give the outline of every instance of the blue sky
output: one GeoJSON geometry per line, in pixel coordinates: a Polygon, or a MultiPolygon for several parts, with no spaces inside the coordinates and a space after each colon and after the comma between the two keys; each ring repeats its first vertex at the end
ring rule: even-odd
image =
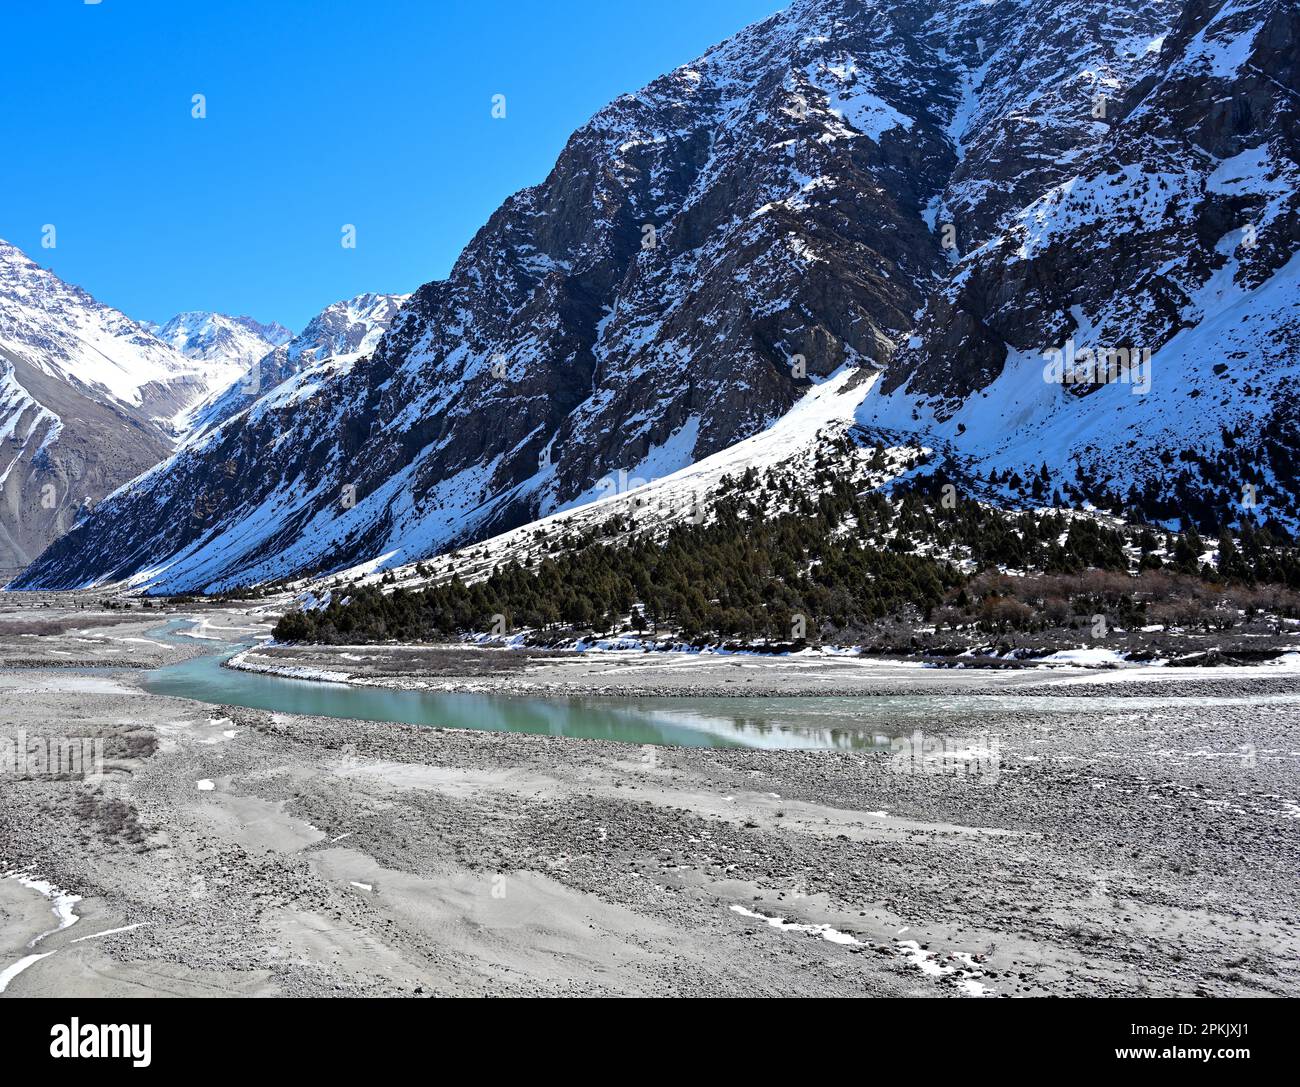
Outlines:
{"type": "Polygon", "coordinates": [[[44,0],[4,5],[5,71],[0,83],[0,145],[4,150],[0,235],[67,280],[138,319],[162,320],[183,309],[209,309],[281,322],[297,330],[327,303],[369,290],[401,292],[446,275],[460,250],[508,194],[544,178],[571,132],[614,96],[631,91],[785,5],[785,0],[217,0],[181,3],[176,0],[44,0]],[[340,246],[342,225],[357,226],[356,250],[340,246]],[[192,95],[206,95],[207,118],[191,118],[192,95]],[[495,94],[506,94],[507,119],[490,116],[495,94]],[[42,226],[57,228],[57,248],[41,248],[42,226]]]}

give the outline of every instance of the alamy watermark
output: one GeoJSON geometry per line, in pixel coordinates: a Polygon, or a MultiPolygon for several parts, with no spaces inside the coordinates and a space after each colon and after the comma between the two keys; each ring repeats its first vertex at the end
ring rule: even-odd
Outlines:
{"type": "Polygon", "coordinates": [[[1129,384],[1134,395],[1150,393],[1152,376],[1151,371],[1152,352],[1150,348],[1120,347],[1077,348],[1072,336],[1066,342],[1063,348],[1044,351],[1041,356],[1047,361],[1043,371],[1044,380],[1049,384],[1076,385],[1129,384]]]}
{"type": "Polygon", "coordinates": [[[82,778],[88,779],[102,776],[104,764],[104,738],[78,737],[29,737],[24,729],[15,736],[0,736],[0,777],[29,778],[33,777],[82,778]]]}
{"type": "Polygon", "coordinates": [[[927,736],[917,729],[910,737],[893,738],[890,743],[891,768],[896,774],[913,775],[981,776],[996,779],[1000,772],[999,738],[983,732],[975,736],[927,736]]]}
{"type": "MultiPolygon", "coordinates": [[[[694,488],[661,488],[656,492],[651,492],[634,500],[634,510],[655,509],[667,515],[679,515],[686,524],[703,525],[707,518],[707,508],[702,492],[694,488]]],[[[617,474],[604,477],[597,485],[601,500],[630,493],[661,482],[659,478],[645,479],[630,476],[627,470],[621,469],[617,474]]]]}

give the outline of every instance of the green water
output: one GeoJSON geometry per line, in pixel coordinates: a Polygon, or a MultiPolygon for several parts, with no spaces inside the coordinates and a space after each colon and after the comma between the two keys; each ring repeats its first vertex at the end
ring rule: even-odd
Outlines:
{"type": "MultiPolygon", "coordinates": [[[[1011,712],[1086,716],[1176,711],[1180,699],[1175,693],[1159,698],[920,694],[857,697],[787,698],[549,698],[388,690],[285,678],[223,668],[222,663],[244,646],[214,645],[215,652],[145,674],[145,688],[157,694],[286,713],[488,731],[504,731],[611,740],[642,745],[808,749],[889,750],[891,740],[920,730],[936,734],[951,728],[966,734],[996,729],[999,717],[1011,712]]],[[[1192,699],[1196,705],[1299,701],[1294,695],[1257,698],[1192,699]]],[[[169,640],[190,621],[177,619],[151,636],[169,640]]]]}
{"type": "Polygon", "coordinates": [[[157,694],[287,713],[491,731],[504,731],[611,740],[643,745],[678,746],[888,749],[888,736],[875,736],[853,704],[862,700],[824,699],[687,699],[545,698],[390,690],[290,679],[222,668],[221,664],[238,650],[227,646],[223,651],[162,668],[144,676],[146,689],[157,694]]]}

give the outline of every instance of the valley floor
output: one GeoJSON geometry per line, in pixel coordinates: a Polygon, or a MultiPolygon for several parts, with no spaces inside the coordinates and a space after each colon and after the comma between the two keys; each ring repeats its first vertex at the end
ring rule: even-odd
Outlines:
{"type": "MultiPolygon", "coordinates": [[[[204,651],[204,640],[153,636],[171,614],[76,612],[54,599],[35,638],[33,610],[0,609],[0,742],[86,735],[105,740],[106,772],[100,781],[0,774],[0,938],[0,983],[5,995],[890,995],[1300,995],[1300,720],[1300,676],[1233,669],[1160,680],[1219,695],[1261,695],[1253,704],[1100,712],[1081,696],[1077,715],[1011,711],[999,717],[999,763],[977,772],[917,772],[887,753],[662,749],[530,735],[468,732],[284,715],[145,694],[138,669],[204,651]]],[[[898,665],[875,673],[872,683],[957,682],[967,691],[1035,681],[1024,674],[935,672],[898,665]]],[[[195,633],[228,638],[267,628],[254,609],[207,609],[195,633]]],[[[1150,686],[1075,671],[1055,677],[1058,690],[1118,697],[1150,686]]],[[[935,721],[934,731],[960,731],[961,721],[935,721]]],[[[584,667],[623,668],[611,657],[584,667]]]]}

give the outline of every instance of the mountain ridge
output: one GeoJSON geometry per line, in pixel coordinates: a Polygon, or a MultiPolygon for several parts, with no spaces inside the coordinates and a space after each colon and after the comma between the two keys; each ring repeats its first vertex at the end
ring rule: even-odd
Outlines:
{"type": "Polygon", "coordinates": [[[324,364],[332,363],[331,372],[371,351],[390,325],[409,295],[389,295],[365,292],[360,295],[333,303],[317,314],[298,336],[292,336],[252,360],[238,377],[192,407],[184,419],[185,443],[188,447],[253,404],[263,395],[299,374],[324,364]]]}
{"type": "MultiPolygon", "coordinates": [[[[1126,304],[1105,282],[1106,251],[1135,207],[1153,216],[1123,263],[1138,280],[1165,259],[1142,155],[1187,153],[1177,134],[1240,82],[1251,109],[1201,126],[1235,125],[1238,148],[1290,117],[1285,106],[1261,114],[1296,79],[1286,60],[1296,16],[1277,0],[1100,4],[1094,0],[962,0],[942,6],[862,0],[802,0],[640,90],[616,99],[571,138],[545,182],[510,197],[467,246],[448,277],[412,294],[373,353],[286,396],[263,398],[205,445],[121,493],[39,561],[24,586],[128,578],[159,591],[213,589],[374,563],[399,566],[598,498],[609,479],[669,475],[767,430],[819,383],[846,366],[885,373],[870,389],[855,384],[857,425],[899,444],[933,444],[971,475],[1027,466],[1053,436],[1068,451],[1071,431],[1112,407],[1122,422],[1093,425],[1095,462],[1054,456],[1050,480],[1082,500],[1108,493],[1106,480],[1080,477],[1152,414],[1184,409],[1200,395],[1160,391],[1140,410],[1119,402],[1133,382],[1064,389],[1043,380],[1044,354],[1066,348],[1072,328],[1082,349],[1145,341],[1088,338],[1126,304]],[[1132,183],[1089,240],[1054,214],[1117,176],[1132,183]],[[1213,58],[1246,48],[1261,76],[1213,58]],[[1113,172],[1115,154],[1135,160],[1138,170],[1113,172]],[[231,486],[216,469],[234,464],[231,486]]],[[[1209,199],[1173,217],[1188,252],[1183,311],[1217,337],[1238,317],[1270,314],[1277,343],[1294,343],[1280,295],[1290,281],[1249,283],[1252,253],[1215,281],[1233,257],[1217,252],[1220,202],[1209,199]]],[[[1254,204],[1283,175],[1257,171],[1244,181],[1207,147],[1199,181],[1243,190],[1221,195],[1254,204]]],[[[1284,192],[1274,215],[1258,224],[1261,252],[1294,253],[1284,192]]],[[[1121,490],[1117,497],[1157,513],[1180,500],[1121,490]]],[[[1196,515],[1224,514],[1222,487],[1193,504],[1196,515]]],[[[1293,165],[1294,147],[1282,140],[1276,153],[1293,165]]],[[[1177,481],[1185,462],[1161,470],[1177,481]]]]}

